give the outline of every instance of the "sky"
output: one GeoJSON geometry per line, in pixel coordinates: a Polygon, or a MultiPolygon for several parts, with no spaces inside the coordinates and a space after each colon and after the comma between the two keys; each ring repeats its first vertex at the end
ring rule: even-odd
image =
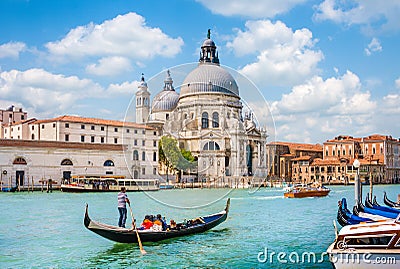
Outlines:
{"type": "MultiPolygon", "coordinates": [[[[270,135],[269,141],[285,141],[305,143],[322,143],[339,135],[358,137],[381,134],[400,138],[400,57],[398,50],[400,43],[400,0],[277,0],[237,0],[99,0],[93,1],[71,0],[0,0],[0,103],[0,108],[4,109],[12,105],[23,108],[29,116],[41,119],[67,115],[123,120],[136,90],[142,74],[149,81],[175,66],[198,62],[200,48],[209,28],[218,50],[221,65],[234,69],[253,83],[263,98],[252,98],[254,114],[262,121],[265,115],[272,115],[274,123],[264,122],[270,135]]],[[[153,85],[149,90],[153,97],[163,88],[161,82],[159,87],[153,85]]],[[[246,94],[246,86],[238,90],[246,94]]]]}

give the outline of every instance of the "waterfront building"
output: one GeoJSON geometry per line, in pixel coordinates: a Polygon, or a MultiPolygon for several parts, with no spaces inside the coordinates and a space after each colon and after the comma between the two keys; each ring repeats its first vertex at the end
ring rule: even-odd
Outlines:
{"type": "MultiPolygon", "coordinates": [[[[269,171],[268,174],[269,178],[277,180],[278,179],[282,179],[286,181],[297,180],[301,180],[306,177],[302,173],[306,173],[306,169],[299,167],[304,165],[312,159],[317,158],[322,158],[322,145],[318,144],[297,143],[289,142],[272,142],[267,144],[267,154],[269,171]]],[[[308,173],[308,167],[307,170],[308,173]]]]}

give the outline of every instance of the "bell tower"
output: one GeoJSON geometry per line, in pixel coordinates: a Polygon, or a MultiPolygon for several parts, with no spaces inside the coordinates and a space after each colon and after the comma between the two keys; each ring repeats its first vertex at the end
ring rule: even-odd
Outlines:
{"type": "Polygon", "coordinates": [[[138,89],[136,93],[136,123],[138,123],[142,124],[147,123],[150,111],[150,93],[148,90],[147,83],[146,83],[144,78],[144,74],[142,73],[141,81],[138,87],[138,89]]]}

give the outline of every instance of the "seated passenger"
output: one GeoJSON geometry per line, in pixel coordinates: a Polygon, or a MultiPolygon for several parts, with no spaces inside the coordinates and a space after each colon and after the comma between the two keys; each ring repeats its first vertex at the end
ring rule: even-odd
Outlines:
{"type": "Polygon", "coordinates": [[[170,221],[170,225],[169,226],[171,230],[173,230],[177,228],[176,222],[172,219],[170,221]]]}
{"type": "Polygon", "coordinates": [[[146,230],[151,228],[153,226],[153,222],[149,219],[152,218],[148,215],[146,215],[144,220],[143,221],[141,225],[141,228],[146,230]]]}

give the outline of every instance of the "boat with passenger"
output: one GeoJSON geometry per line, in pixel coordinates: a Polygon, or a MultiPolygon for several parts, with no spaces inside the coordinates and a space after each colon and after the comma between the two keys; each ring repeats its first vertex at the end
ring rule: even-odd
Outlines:
{"type": "Polygon", "coordinates": [[[132,228],[126,228],[109,225],[92,220],[89,216],[88,209],[88,205],[86,205],[84,220],[85,227],[91,231],[107,239],[121,243],[139,243],[139,245],[143,242],[156,242],[168,239],[200,233],[204,232],[211,229],[224,222],[227,218],[230,205],[230,198],[228,198],[225,208],[221,212],[199,217],[181,222],[175,223],[174,227],[168,226],[165,230],[153,229],[140,229],[135,227],[133,222],[132,228]]]}
{"type": "Polygon", "coordinates": [[[357,268],[381,268],[385,269],[398,268],[400,261],[400,213],[396,219],[392,219],[373,222],[362,222],[358,224],[344,226],[338,234],[336,227],[335,228],[336,237],[334,242],[328,247],[327,251],[330,260],[334,267],[338,269],[357,268]]]}
{"type": "Polygon", "coordinates": [[[293,188],[288,190],[289,191],[284,192],[284,197],[289,198],[296,198],[315,197],[323,197],[328,195],[330,191],[331,190],[323,186],[315,186],[315,187],[310,184],[301,184],[293,186],[293,188]]]}
{"type": "Polygon", "coordinates": [[[91,176],[73,176],[68,180],[64,180],[61,185],[61,191],[68,192],[113,192],[120,191],[121,187],[125,187],[127,191],[158,191],[160,188],[159,179],[129,179],[122,176],[109,175],[101,176],[97,176],[93,175],[91,176]]]}

